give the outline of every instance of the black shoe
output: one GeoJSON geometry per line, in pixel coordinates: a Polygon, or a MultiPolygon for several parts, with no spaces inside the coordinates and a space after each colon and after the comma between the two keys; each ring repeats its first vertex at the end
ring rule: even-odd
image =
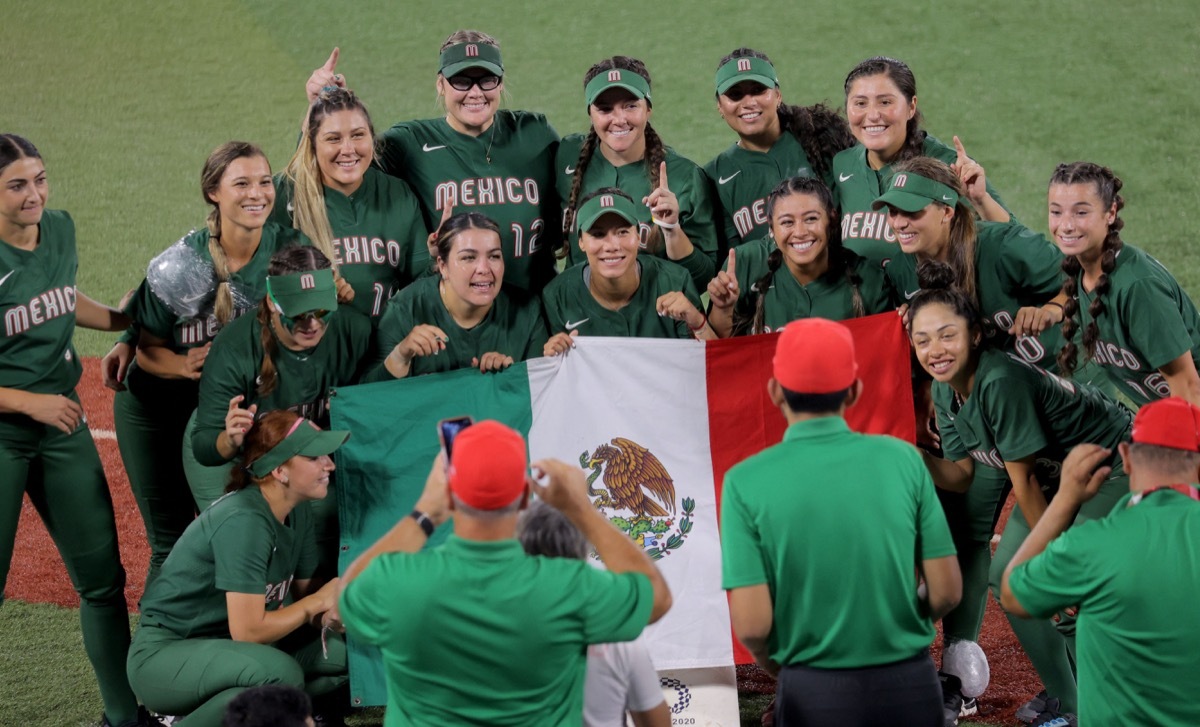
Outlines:
{"type": "Polygon", "coordinates": [[[1047,700],[1049,699],[1048,693],[1044,689],[1034,697],[1029,700],[1016,710],[1015,718],[1021,722],[1027,724],[1032,724],[1045,709],[1047,700]]]}
{"type": "Polygon", "coordinates": [[[944,712],[944,727],[957,727],[959,716],[965,702],[961,689],[961,680],[955,675],[939,672],[939,680],[942,688],[944,712]]]}
{"type": "Polygon", "coordinates": [[[1046,699],[1044,709],[1032,723],[1032,727],[1078,727],[1078,720],[1075,713],[1060,712],[1060,701],[1056,698],[1046,699]]]}
{"type": "Polygon", "coordinates": [[[959,715],[960,718],[973,716],[978,713],[978,703],[976,698],[964,698],[963,704],[960,708],[959,715]]]}
{"type": "Polygon", "coordinates": [[[153,715],[143,706],[139,706],[138,711],[138,715],[135,721],[122,723],[121,725],[113,725],[105,714],[103,717],[99,727],[166,727],[166,724],[153,715]]]}

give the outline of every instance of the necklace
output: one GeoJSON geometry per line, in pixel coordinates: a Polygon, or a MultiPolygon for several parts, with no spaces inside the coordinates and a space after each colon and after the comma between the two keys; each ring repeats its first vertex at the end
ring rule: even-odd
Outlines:
{"type": "Polygon", "coordinates": [[[492,147],[495,139],[497,122],[493,116],[491,132],[487,149],[485,153],[485,158],[490,167],[492,162],[491,155],[492,147]]]}

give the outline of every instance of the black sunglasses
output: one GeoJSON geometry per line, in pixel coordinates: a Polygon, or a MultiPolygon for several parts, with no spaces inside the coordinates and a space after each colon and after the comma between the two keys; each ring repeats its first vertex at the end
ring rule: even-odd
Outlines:
{"type": "Polygon", "coordinates": [[[477,76],[460,75],[449,77],[447,81],[451,87],[458,91],[463,92],[469,91],[472,87],[476,85],[483,91],[490,91],[496,89],[501,83],[502,77],[492,74],[477,76]]]}

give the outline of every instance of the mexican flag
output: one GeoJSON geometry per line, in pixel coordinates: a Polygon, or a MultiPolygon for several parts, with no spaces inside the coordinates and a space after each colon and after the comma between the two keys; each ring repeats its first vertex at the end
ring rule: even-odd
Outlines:
{"type": "MultiPolygon", "coordinates": [[[[731,690],[733,664],[751,661],[732,637],[726,597],[721,585],[718,511],[723,474],[730,466],[780,441],[786,422],[766,394],[777,334],[710,342],[582,337],[567,355],[526,361],[494,375],[473,370],[337,389],[332,400],[332,428],[350,430],[354,435],[337,453],[337,494],[341,521],[342,569],[413,508],[439,447],[436,422],[461,415],[501,421],[526,434],[531,460],[550,457],[576,464],[586,474],[592,502],[654,558],[672,590],[674,607],[662,620],[646,629],[644,638],[657,668],[672,675],[666,682],[683,710],[693,711],[683,693],[718,682],[731,690]],[[693,687],[687,687],[688,675],[699,676],[693,687]]],[[[897,314],[889,313],[845,322],[855,336],[864,396],[846,415],[854,429],[914,439],[908,344],[897,314]]],[[[383,666],[377,654],[351,643],[351,685],[355,705],[384,704],[386,699],[383,666]]],[[[725,706],[704,709],[715,724],[738,723],[734,690],[731,719],[725,706]]],[[[835,484],[835,473],[796,473],[797,478],[818,477],[835,484]]],[[[444,539],[449,524],[433,536],[431,547],[444,539]]]]}

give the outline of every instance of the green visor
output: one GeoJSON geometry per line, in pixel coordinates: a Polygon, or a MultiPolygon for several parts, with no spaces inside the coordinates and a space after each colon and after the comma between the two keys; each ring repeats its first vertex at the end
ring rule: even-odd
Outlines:
{"type": "Polygon", "coordinates": [[[247,470],[256,478],[263,478],[276,468],[295,456],[317,457],[331,454],[349,438],[350,431],[323,431],[314,423],[307,419],[301,418],[295,421],[286,437],[278,444],[256,460],[246,465],[247,470]]]}
{"type": "Polygon", "coordinates": [[[587,105],[591,106],[602,93],[611,88],[622,88],[627,90],[639,99],[644,98],[651,104],[651,94],[649,81],[644,77],[628,69],[611,69],[606,71],[602,71],[585,85],[585,96],[587,105]]]}
{"type": "Polygon", "coordinates": [[[878,211],[884,206],[910,213],[918,212],[933,201],[954,208],[960,196],[950,187],[939,182],[911,172],[901,172],[893,175],[889,182],[888,190],[872,202],[872,209],[878,211]]]}
{"type": "Polygon", "coordinates": [[[318,311],[326,311],[331,312],[337,309],[337,294],[332,269],[323,269],[267,277],[267,291],[270,298],[281,310],[281,315],[287,318],[300,318],[303,314],[318,311]]]}
{"type": "Polygon", "coordinates": [[[615,194],[598,194],[588,200],[581,205],[577,214],[578,227],[579,231],[588,231],[605,214],[615,214],[636,227],[639,223],[636,208],[632,200],[624,196],[615,194]]]}
{"type": "Polygon", "coordinates": [[[449,78],[471,68],[482,68],[502,78],[504,73],[503,65],[499,48],[495,45],[483,43],[461,43],[450,46],[441,52],[439,60],[439,71],[443,77],[449,78]]]}
{"type": "Polygon", "coordinates": [[[776,71],[772,64],[766,60],[754,57],[740,57],[730,59],[717,70],[715,78],[716,92],[721,95],[735,85],[744,81],[749,81],[758,83],[768,88],[777,88],[779,84],[776,71]]]}

